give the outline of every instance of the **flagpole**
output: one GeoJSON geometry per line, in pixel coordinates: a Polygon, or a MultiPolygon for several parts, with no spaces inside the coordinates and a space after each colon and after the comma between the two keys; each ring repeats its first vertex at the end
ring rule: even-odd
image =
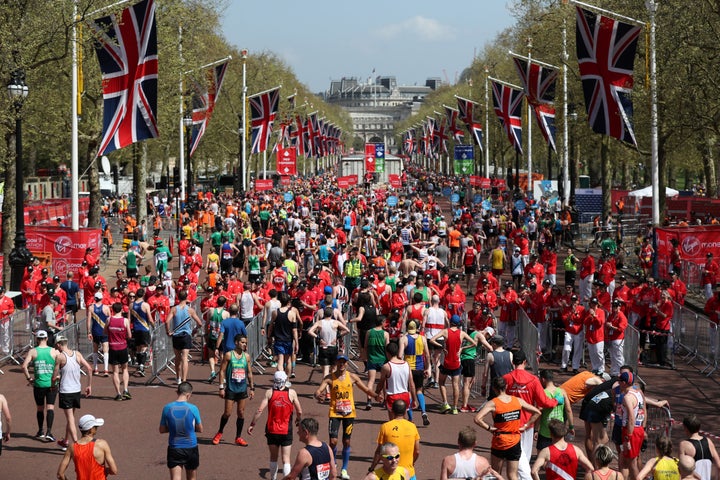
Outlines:
{"type": "Polygon", "coordinates": [[[652,186],[652,220],[654,225],[660,225],[659,190],[659,168],[658,145],[658,119],[657,96],[656,33],[656,20],[657,4],[655,0],[646,0],[646,6],[649,12],[650,26],[650,79],[651,101],[651,164],[652,186]]]}
{"type": "Polygon", "coordinates": [[[195,68],[187,71],[183,72],[183,76],[191,73],[195,71],[201,70],[219,65],[225,62],[232,60],[232,55],[228,55],[228,56],[210,63],[195,68]]]}
{"type": "MultiPolygon", "coordinates": [[[[179,83],[179,163],[179,176],[181,185],[180,188],[180,198],[185,200],[185,189],[186,185],[185,176],[185,154],[184,139],[185,135],[184,128],[184,102],[183,81],[183,77],[181,73],[179,83]]],[[[183,62],[182,47],[182,26],[179,24],[178,29],[179,41],[178,45],[179,53],[179,58],[182,64],[183,62]]],[[[176,215],[179,215],[179,210],[176,215]]]]}
{"type": "MultiPolygon", "coordinates": [[[[489,129],[489,85],[488,81],[489,75],[489,69],[487,65],[484,66],[485,76],[485,145],[485,173],[489,179],[490,178],[489,169],[490,158],[489,129]]],[[[495,168],[494,174],[497,176],[497,172],[495,168]]]]}
{"type": "Polygon", "coordinates": [[[242,62],[242,114],[241,153],[241,163],[240,170],[242,191],[246,193],[247,189],[246,179],[247,177],[247,140],[246,136],[247,132],[247,95],[246,72],[246,63],[248,52],[248,50],[244,49],[241,52],[242,62]]]}
{"type": "MultiPolygon", "coordinates": [[[[527,114],[527,161],[528,165],[527,182],[527,191],[532,195],[533,192],[532,175],[532,106],[526,94],[527,114]]],[[[531,56],[532,42],[532,38],[528,37],[527,41],[528,55],[528,63],[532,62],[531,56]]]]}
{"type": "Polygon", "coordinates": [[[79,164],[79,157],[78,138],[79,134],[78,117],[78,38],[78,0],[73,1],[73,22],[72,41],[73,46],[72,53],[72,87],[71,150],[71,226],[73,231],[79,231],[79,180],[78,176],[79,164]]]}
{"type": "MultiPolygon", "coordinates": [[[[629,21],[641,26],[645,26],[647,24],[645,22],[635,19],[631,17],[625,16],[612,11],[601,8],[593,5],[578,1],[574,0],[569,0],[569,3],[583,7],[593,10],[602,14],[607,14],[617,18],[629,21]]],[[[648,2],[652,2],[654,4],[654,0],[648,0],[648,2]]]]}
{"type": "Polygon", "coordinates": [[[569,139],[568,130],[568,95],[567,72],[568,53],[567,52],[567,28],[566,21],[564,18],[562,31],[563,65],[563,153],[563,182],[564,202],[567,207],[570,202],[570,197],[569,158],[568,143],[569,139]]]}

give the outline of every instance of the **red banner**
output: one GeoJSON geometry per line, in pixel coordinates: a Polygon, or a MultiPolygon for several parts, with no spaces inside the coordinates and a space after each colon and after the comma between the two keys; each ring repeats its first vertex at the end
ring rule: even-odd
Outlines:
{"type": "Polygon", "coordinates": [[[370,173],[375,172],[375,144],[365,144],[365,172],[370,173]]]}
{"type": "Polygon", "coordinates": [[[357,174],[347,175],[346,177],[350,186],[357,185],[359,181],[358,179],[358,175],[357,174]]]}
{"type": "Polygon", "coordinates": [[[26,226],[27,247],[32,253],[43,261],[47,261],[51,266],[53,274],[63,278],[68,271],[77,272],[81,265],[87,248],[93,248],[95,256],[99,255],[101,245],[101,229],[83,229],[75,232],[67,228],[37,227],[26,226]]]}
{"type": "Polygon", "coordinates": [[[669,265],[672,248],[671,239],[677,239],[682,260],[701,266],[705,264],[707,253],[712,253],[715,258],[720,258],[720,225],[704,225],[700,226],[663,228],[656,228],[659,273],[661,277],[667,276],[667,270],[669,265]]]}
{"type": "Polygon", "coordinates": [[[289,148],[279,149],[276,156],[276,169],[278,174],[285,176],[292,176],[297,174],[296,165],[296,150],[294,146],[289,148]]]}
{"type": "Polygon", "coordinates": [[[342,189],[346,189],[349,188],[349,181],[348,177],[338,177],[337,180],[338,187],[342,189]]]}
{"type": "Polygon", "coordinates": [[[273,180],[271,179],[259,179],[255,180],[255,190],[258,191],[265,191],[273,189],[273,180]]]}
{"type": "Polygon", "coordinates": [[[402,186],[402,182],[399,174],[390,174],[389,173],[388,178],[390,185],[394,188],[401,188],[402,186]]]}
{"type": "Polygon", "coordinates": [[[472,186],[480,186],[482,177],[481,177],[477,175],[470,175],[470,179],[469,179],[471,187],[472,186]]]}
{"type": "Polygon", "coordinates": [[[289,176],[284,176],[284,175],[280,177],[280,184],[284,186],[287,186],[291,184],[291,177],[289,176]]]}

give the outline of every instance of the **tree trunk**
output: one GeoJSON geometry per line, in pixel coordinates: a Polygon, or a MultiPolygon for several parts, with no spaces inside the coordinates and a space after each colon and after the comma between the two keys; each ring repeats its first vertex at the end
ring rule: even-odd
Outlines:
{"type": "Polygon", "coordinates": [[[101,196],[99,178],[98,163],[97,158],[94,157],[94,153],[97,147],[97,140],[89,140],[86,155],[86,161],[89,165],[88,174],[88,185],[90,196],[90,202],[88,214],[88,228],[101,228],[101,224],[100,220],[101,214],[101,196]]]}
{"type": "Polygon", "coordinates": [[[612,168],[610,160],[608,142],[608,137],[602,137],[600,154],[601,158],[601,166],[600,170],[602,193],[602,213],[603,219],[610,215],[612,208],[611,198],[612,178],[612,168]]]}
{"type": "Polygon", "coordinates": [[[709,136],[706,140],[706,144],[702,146],[703,164],[703,168],[705,179],[706,196],[710,198],[717,198],[717,182],[715,160],[713,151],[716,143],[716,136],[709,136]]]}
{"type": "Polygon", "coordinates": [[[134,179],[136,183],[135,188],[137,195],[135,199],[137,206],[137,220],[138,224],[147,217],[146,185],[147,181],[147,142],[142,142],[142,152],[138,159],[138,175],[134,179]]]}
{"type": "Polygon", "coordinates": [[[16,228],[15,213],[17,206],[17,202],[15,190],[16,178],[15,151],[15,136],[13,132],[5,134],[6,150],[4,176],[4,196],[2,210],[4,213],[2,216],[2,241],[3,265],[2,275],[3,285],[9,286],[10,282],[11,266],[10,267],[9,257],[14,245],[14,233],[16,228]]]}

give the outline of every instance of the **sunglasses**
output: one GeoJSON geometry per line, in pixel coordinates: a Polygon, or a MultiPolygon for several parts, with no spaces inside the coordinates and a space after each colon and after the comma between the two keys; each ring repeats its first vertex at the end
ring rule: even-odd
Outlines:
{"type": "Polygon", "coordinates": [[[397,455],[383,455],[382,457],[388,461],[399,460],[400,456],[400,454],[395,454],[397,455]]]}

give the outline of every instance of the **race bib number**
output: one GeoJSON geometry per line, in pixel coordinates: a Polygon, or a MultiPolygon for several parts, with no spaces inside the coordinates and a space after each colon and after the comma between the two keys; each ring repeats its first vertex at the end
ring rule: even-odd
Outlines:
{"type": "Polygon", "coordinates": [[[352,413],[352,403],[348,400],[343,400],[337,399],[335,409],[337,414],[344,416],[348,415],[352,413]]]}
{"type": "Polygon", "coordinates": [[[235,383],[241,383],[245,381],[246,376],[246,372],[244,368],[233,368],[231,374],[231,380],[235,383]]]}
{"type": "Polygon", "coordinates": [[[316,466],[316,472],[318,480],[329,480],[330,476],[330,465],[329,463],[325,463],[316,466]]]}
{"type": "Polygon", "coordinates": [[[160,252],[156,254],[156,257],[158,261],[165,261],[169,258],[168,257],[166,252],[160,252]]]}

